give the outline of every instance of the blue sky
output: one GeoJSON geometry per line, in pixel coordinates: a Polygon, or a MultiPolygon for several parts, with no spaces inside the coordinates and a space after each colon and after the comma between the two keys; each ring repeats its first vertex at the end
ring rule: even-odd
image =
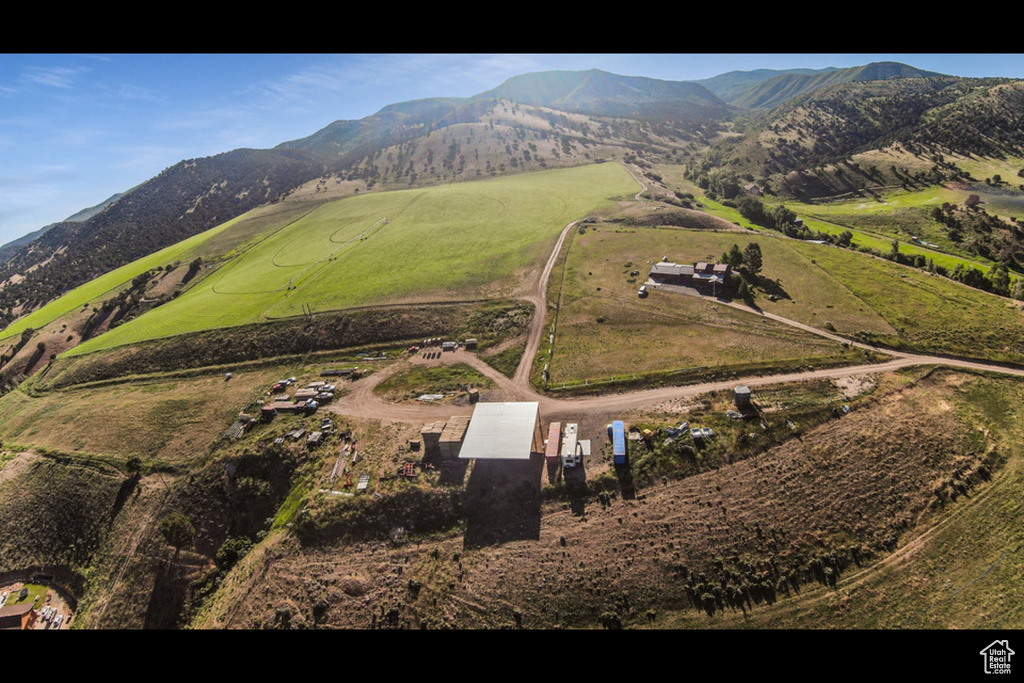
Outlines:
{"type": "Polygon", "coordinates": [[[309,135],[338,119],[361,119],[392,103],[435,96],[470,96],[494,87],[513,75],[552,69],[581,70],[596,68],[620,74],[671,80],[699,80],[734,70],[843,67],[890,59],[950,75],[1024,77],[1024,54],[776,54],[271,54],[0,54],[0,245],[140,184],[183,159],[207,156],[242,147],[265,148],[309,135]]]}

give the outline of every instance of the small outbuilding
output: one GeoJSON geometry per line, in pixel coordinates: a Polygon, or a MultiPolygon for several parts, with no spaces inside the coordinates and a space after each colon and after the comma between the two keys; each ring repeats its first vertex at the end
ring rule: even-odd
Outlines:
{"type": "Polygon", "coordinates": [[[739,385],[734,388],[734,401],[736,406],[740,409],[749,408],[751,404],[751,391],[749,387],[745,385],[739,385]]]}

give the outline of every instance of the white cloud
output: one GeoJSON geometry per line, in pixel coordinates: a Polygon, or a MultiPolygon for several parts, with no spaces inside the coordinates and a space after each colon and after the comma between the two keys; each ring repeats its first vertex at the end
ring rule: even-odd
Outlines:
{"type": "Polygon", "coordinates": [[[118,99],[124,101],[143,101],[161,104],[167,104],[167,97],[150,89],[131,84],[121,83],[105,87],[105,90],[113,95],[118,99]]]}
{"type": "Polygon", "coordinates": [[[77,77],[89,70],[84,67],[43,67],[29,66],[24,69],[21,76],[21,82],[65,89],[71,89],[77,77]]]}
{"type": "MultiPolygon", "coordinates": [[[[377,108],[398,102],[427,97],[470,96],[494,87],[510,76],[537,68],[537,60],[529,55],[418,54],[337,55],[316,57],[318,61],[279,79],[254,85],[250,90],[268,97],[267,106],[311,107],[323,102],[327,94],[353,100],[374,99],[373,106],[377,108]]],[[[369,115],[374,111],[363,111],[360,116],[369,115]]]]}

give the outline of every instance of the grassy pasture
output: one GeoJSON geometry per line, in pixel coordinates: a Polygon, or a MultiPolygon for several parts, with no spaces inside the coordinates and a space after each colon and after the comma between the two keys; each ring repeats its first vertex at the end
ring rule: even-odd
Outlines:
{"type": "Polygon", "coordinates": [[[680,294],[655,290],[645,299],[637,298],[636,289],[644,282],[653,262],[664,256],[683,263],[716,258],[735,244],[759,243],[763,256],[762,283],[754,303],[764,311],[843,335],[916,350],[1011,362],[1024,362],[1024,319],[1014,302],[921,271],[843,249],[788,239],[766,233],[719,233],[673,229],[612,230],[604,227],[575,236],[566,263],[550,373],[550,386],[616,376],[713,366],[783,365],[804,361],[808,364],[864,360],[830,342],[794,330],[760,316],[680,294]],[[777,301],[769,301],[767,293],[779,294],[777,301]],[[640,277],[630,278],[629,271],[640,270],[640,277]]]}
{"type": "Polygon", "coordinates": [[[636,289],[645,281],[652,263],[665,255],[681,263],[717,258],[734,243],[742,247],[749,241],[757,241],[762,248],[765,275],[786,273],[786,285],[797,304],[788,304],[787,313],[798,308],[813,325],[817,307],[826,312],[824,301],[836,303],[835,327],[889,329],[883,320],[836,282],[820,274],[807,262],[804,268],[792,266],[805,260],[790,251],[788,241],[754,233],[719,233],[673,229],[644,229],[616,230],[601,228],[575,236],[567,258],[549,384],[597,380],[624,373],[645,373],[705,366],[762,365],[863,360],[859,353],[845,350],[838,344],[760,316],[688,295],[655,290],[645,299],[638,299],[636,289]],[[630,278],[631,270],[640,270],[640,277],[630,278]]]}
{"type": "MultiPolygon", "coordinates": [[[[779,285],[787,297],[773,303],[761,295],[756,302],[763,310],[820,327],[830,322],[839,334],[850,335],[862,334],[865,338],[889,344],[901,344],[909,350],[954,354],[999,361],[1024,362],[1024,324],[1018,304],[921,271],[836,248],[784,238],[737,217],[736,211],[704,199],[700,200],[708,211],[761,232],[750,241],[758,241],[764,253],[764,276],[779,285]],[[785,244],[785,259],[774,261],[770,244],[785,244]]],[[[853,229],[855,243],[888,253],[893,237],[900,236],[900,252],[928,256],[937,264],[952,269],[958,264],[988,269],[985,262],[936,251],[905,242],[908,230],[881,231],[891,217],[928,209],[945,201],[962,201],[968,193],[936,187],[914,192],[898,192],[885,195],[882,202],[860,201],[841,204],[843,216],[855,215],[873,230],[853,229]]],[[[830,211],[839,212],[834,203],[831,208],[787,202],[786,206],[804,216],[807,211],[828,216],[830,211]]],[[[848,228],[812,219],[806,221],[810,228],[836,234],[848,228]]]]}
{"type": "Polygon", "coordinates": [[[143,461],[179,465],[203,456],[207,449],[232,423],[240,410],[280,378],[283,368],[269,367],[236,372],[231,381],[225,381],[223,374],[214,372],[192,377],[157,377],[90,387],[86,386],[32,396],[18,389],[0,397],[0,438],[4,442],[68,453],[123,459],[138,455],[143,461]]]}
{"type": "Polygon", "coordinates": [[[463,362],[451,365],[433,366],[412,366],[405,371],[394,375],[375,387],[374,392],[380,395],[401,399],[410,399],[422,394],[435,394],[459,392],[464,391],[468,385],[480,388],[490,388],[494,386],[494,382],[463,362]]]}
{"type": "Polygon", "coordinates": [[[418,300],[450,300],[488,298],[513,290],[521,277],[540,268],[562,227],[616,196],[636,188],[628,174],[617,164],[597,165],[421,189],[361,195],[325,204],[263,239],[258,240],[180,297],[69,352],[78,354],[154,338],[302,314],[304,305],[318,311],[418,300]]]}
{"type": "MultiPolygon", "coordinates": [[[[792,200],[783,203],[797,214],[811,230],[833,235],[849,230],[853,235],[853,246],[869,248],[884,253],[890,252],[892,239],[898,239],[901,254],[921,255],[950,270],[959,265],[986,270],[993,262],[969,254],[950,241],[941,226],[926,215],[932,208],[945,202],[958,203],[966,199],[968,192],[940,187],[933,187],[923,190],[886,193],[881,200],[863,199],[844,200],[825,204],[808,204],[792,200]],[[916,244],[910,240],[912,236],[939,246],[938,250],[916,244]]],[[[698,196],[705,211],[741,226],[766,234],[773,234],[771,230],[752,224],[741,216],[737,210],[704,197],[699,188],[670,171],[671,167],[660,167],[659,172],[672,178],[683,189],[698,196]]],[[[986,210],[999,214],[1024,215],[1024,197],[998,193],[979,188],[977,192],[986,204],[986,210]]]]}
{"type": "Polygon", "coordinates": [[[896,332],[897,337],[889,338],[884,334],[864,328],[867,338],[889,343],[898,343],[911,350],[961,355],[977,358],[1018,363],[1024,362],[1024,322],[1019,305],[1010,300],[980,291],[923,271],[831,247],[793,241],[789,247],[808,259],[828,277],[846,289],[869,309],[885,320],[896,332]]]}
{"type": "Polygon", "coordinates": [[[214,234],[224,231],[230,227],[229,222],[212,230],[190,238],[102,275],[79,287],[33,312],[11,323],[0,335],[0,340],[18,335],[26,328],[38,329],[73,310],[102,299],[130,281],[136,276],[148,270],[190,257],[193,250],[214,234]]]}
{"type": "Polygon", "coordinates": [[[921,255],[950,270],[959,265],[987,269],[992,262],[970,254],[949,239],[944,226],[931,219],[929,211],[945,202],[956,204],[966,199],[967,192],[939,187],[933,187],[923,190],[888,193],[879,201],[868,199],[846,200],[823,205],[817,204],[787,203],[786,206],[805,218],[805,223],[813,230],[835,235],[847,230],[853,233],[855,245],[869,248],[885,253],[889,252],[893,238],[900,242],[900,252],[908,254],[921,255]],[[915,244],[911,237],[916,237],[925,242],[938,245],[938,250],[915,244]]]}

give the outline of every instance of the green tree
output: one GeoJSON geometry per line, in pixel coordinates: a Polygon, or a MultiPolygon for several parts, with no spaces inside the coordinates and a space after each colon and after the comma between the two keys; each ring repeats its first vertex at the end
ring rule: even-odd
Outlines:
{"type": "Polygon", "coordinates": [[[732,199],[738,196],[741,190],[739,179],[734,171],[727,169],[716,168],[709,173],[709,189],[726,199],[732,199]]]}
{"type": "Polygon", "coordinates": [[[233,567],[253,546],[252,542],[247,538],[243,536],[241,537],[236,537],[226,540],[218,550],[215,556],[215,561],[219,569],[226,571],[233,567]]]}
{"type": "Polygon", "coordinates": [[[140,473],[142,465],[141,459],[137,456],[131,456],[126,462],[126,468],[129,473],[136,476],[140,473]]]}
{"type": "Polygon", "coordinates": [[[1024,300],[1024,279],[1017,279],[1014,283],[1012,294],[1012,297],[1017,300],[1024,300]]]}
{"type": "Polygon", "coordinates": [[[797,216],[794,212],[783,205],[779,205],[770,209],[770,220],[771,224],[768,226],[785,232],[786,227],[796,223],[797,216]]]}
{"type": "Polygon", "coordinates": [[[740,299],[748,302],[752,300],[752,295],[750,287],[745,279],[741,279],[737,288],[737,297],[740,299]]]}
{"type": "Polygon", "coordinates": [[[178,510],[165,516],[159,524],[159,529],[168,544],[176,548],[176,554],[183,548],[192,546],[195,539],[195,530],[190,519],[178,510]]]}
{"type": "Polygon", "coordinates": [[[741,215],[753,224],[768,227],[774,227],[769,225],[767,215],[763,203],[759,200],[752,196],[744,195],[737,200],[736,206],[741,215]]]}
{"type": "Polygon", "coordinates": [[[1002,296],[1010,296],[1011,278],[1006,265],[1002,263],[997,263],[991,267],[988,274],[988,278],[991,283],[991,291],[1002,296]]]}
{"type": "Polygon", "coordinates": [[[751,242],[747,244],[743,251],[742,258],[743,263],[751,274],[756,275],[760,273],[763,265],[762,253],[759,244],[751,242]]]}
{"type": "Polygon", "coordinates": [[[727,264],[736,269],[744,263],[744,254],[740,249],[737,244],[733,244],[729,251],[723,254],[721,261],[722,263],[727,264]]]}

